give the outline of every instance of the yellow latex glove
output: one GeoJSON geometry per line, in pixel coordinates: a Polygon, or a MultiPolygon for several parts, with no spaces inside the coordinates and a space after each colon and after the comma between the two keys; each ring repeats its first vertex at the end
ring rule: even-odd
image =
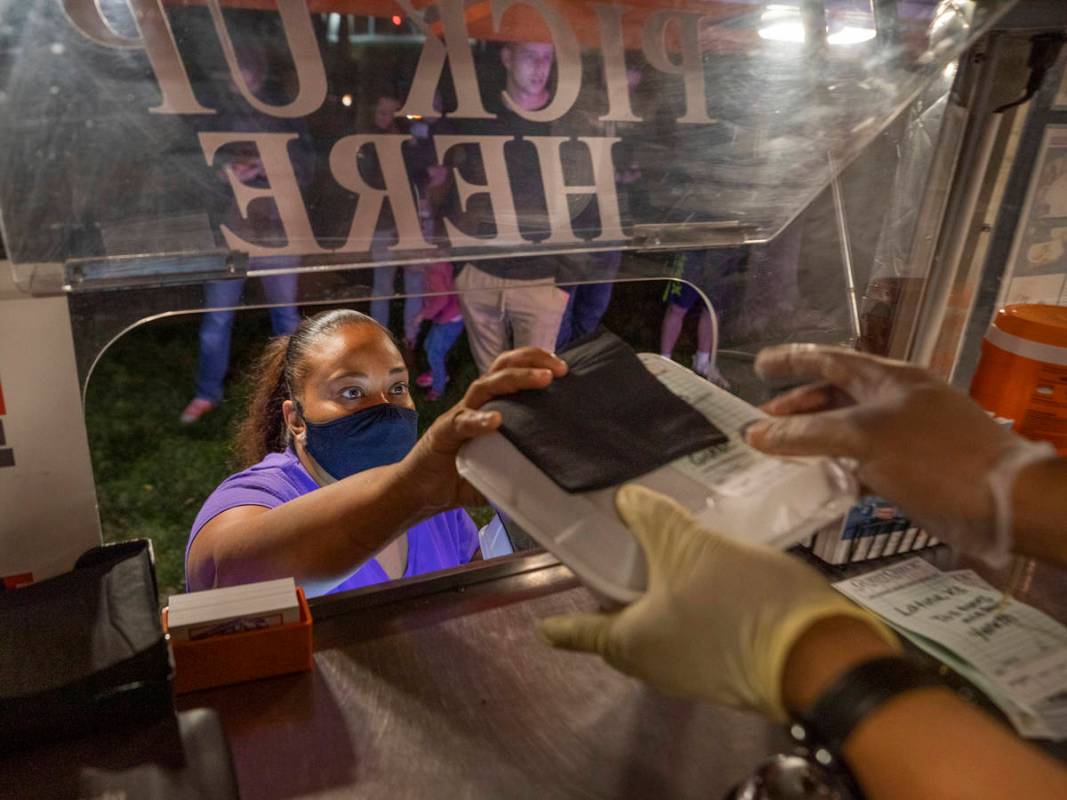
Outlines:
{"type": "Polygon", "coordinates": [[[545,619],[540,631],[554,647],[600,654],[608,664],[674,695],[696,697],[734,707],[755,709],[781,722],[787,717],[782,700],[782,679],[787,656],[795,641],[816,621],[842,615],[865,621],[890,644],[899,646],[895,636],[881,622],[834,590],[820,574],[800,561],[774,549],[740,543],[700,527],[686,510],[665,496],[635,484],[623,487],[616,496],[617,511],[644,549],[649,571],[648,589],[640,599],[619,612],[608,614],[576,614],[545,619]]]}

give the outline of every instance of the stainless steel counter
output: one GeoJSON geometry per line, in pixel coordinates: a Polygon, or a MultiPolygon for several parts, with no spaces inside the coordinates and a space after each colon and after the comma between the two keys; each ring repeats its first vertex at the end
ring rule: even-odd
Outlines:
{"type": "MultiPolygon", "coordinates": [[[[765,756],[790,748],[785,732],[754,715],[671,699],[604,666],[598,658],[554,651],[538,639],[535,622],[554,613],[595,610],[595,600],[551,556],[540,554],[499,559],[474,570],[462,568],[432,577],[408,579],[383,590],[368,589],[315,602],[315,668],[311,674],[266,680],[182,697],[180,707],[213,706],[221,715],[231,743],[242,796],[255,800],[301,797],[418,798],[719,798],[765,756]]],[[[1062,620],[1067,619],[1063,571],[1038,566],[1027,573],[1016,595],[1062,620]]],[[[887,560],[830,571],[833,579],[883,566],[887,560]]],[[[944,548],[923,553],[941,568],[953,567],[944,548]]],[[[1067,745],[1044,745],[1049,752],[1067,761],[1067,745]]],[[[1006,574],[981,570],[997,585],[1004,585],[1006,574]]]]}
{"type": "Polygon", "coordinates": [[[384,591],[356,593],[317,607],[315,668],[312,674],[274,679],[184,696],[181,707],[211,706],[220,712],[230,740],[243,797],[257,800],[298,797],[423,798],[719,798],[763,757],[789,745],[784,733],[757,716],[671,699],[604,666],[597,658],[554,651],[538,639],[536,621],[552,614],[595,608],[595,602],[566,569],[544,555],[513,558],[487,568],[489,581],[457,587],[458,575],[411,581],[384,591]]]}

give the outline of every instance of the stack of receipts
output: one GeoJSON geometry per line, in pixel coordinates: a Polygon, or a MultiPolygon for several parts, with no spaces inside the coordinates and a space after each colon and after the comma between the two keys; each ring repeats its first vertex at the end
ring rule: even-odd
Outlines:
{"type": "Polygon", "coordinates": [[[295,583],[292,577],[231,587],[170,596],[167,621],[169,635],[176,639],[191,640],[299,622],[300,613],[295,583]]]}
{"type": "Polygon", "coordinates": [[[1020,734],[1027,737],[1060,740],[1067,739],[1067,628],[1043,612],[1005,596],[970,570],[942,572],[921,558],[913,558],[893,566],[834,584],[841,593],[878,614],[902,635],[976,685],[1005,713],[1020,734]]]}

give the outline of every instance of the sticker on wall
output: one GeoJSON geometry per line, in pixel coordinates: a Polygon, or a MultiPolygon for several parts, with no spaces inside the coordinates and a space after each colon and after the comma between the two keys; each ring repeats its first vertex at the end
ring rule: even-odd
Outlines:
{"type": "Polygon", "coordinates": [[[1011,280],[1004,302],[1032,302],[1058,304],[1062,303],[1064,279],[1067,274],[1067,126],[1047,126],[1040,148],[1009,261],[1011,280]]]}
{"type": "Polygon", "coordinates": [[[13,467],[15,463],[13,448],[7,447],[6,436],[3,424],[3,418],[6,414],[6,408],[4,400],[2,384],[0,384],[0,468],[9,467],[13,467]]]}

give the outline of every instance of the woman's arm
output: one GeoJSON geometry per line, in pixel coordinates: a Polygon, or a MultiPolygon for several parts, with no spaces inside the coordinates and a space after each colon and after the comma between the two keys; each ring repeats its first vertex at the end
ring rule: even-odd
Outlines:
{"type": "Polygon", "coordinates": [[[437,419],[403,462],[364,471],[272,509],[245,505],[221,513],[201,528],[190,549],[187,571],[191,589],[200,589],[232,585],[292,575],[311,594],[323,592],[338,584],[395,537],[419,521],[453,506],[478,504],[478,495],[455,471],[455,457],[462,443],[499,428],[500,413],[477,410],[494,397],[544,386],[567,372],[565,363],[545,351],[527,348],[499,356],[489,373],[473,382],[461,402],[437,419]]]}
{"type": "Polygon", "coordinates": [[[320,594],[336,586],[397,535],[434,512],[421,508],[396,464],[367,471],[322,488],[271,509],[255,506],[240,506],[224,511],[205,524],[193,541],[188,560],[188,579],[191,590],[214,588],[290,576],[310,594],[320,594]]]}

